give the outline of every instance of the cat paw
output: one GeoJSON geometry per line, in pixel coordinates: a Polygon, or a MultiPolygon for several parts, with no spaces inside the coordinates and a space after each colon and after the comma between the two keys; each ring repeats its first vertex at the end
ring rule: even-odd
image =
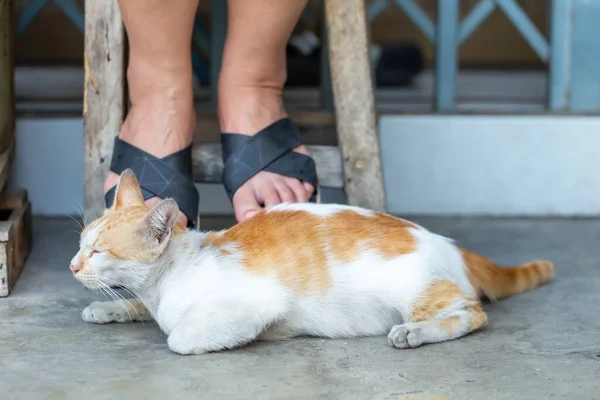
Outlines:
{"type": "Polygon", "coordinates": [[[168,338],[167,343],[170,350],[178,354],[183,355],[200,355],[208,352],[208,351],[194,343],[194,342],[179,335],[175,334],[171,334],[168,338]]]}
{"type": "Polygon", "coordinates": [[[86,322],[100,324],[105,324],[113,322],[129,322],[130,320],[126,312],[126,310],[121,307],[117,307],[111,302],[94,302],[84,309],[82,313],[82,319],[86,322]]]}
{"type": "Polygon", "coordinates": [[[410,348],[414,348],[418,347],[423,344],[421,329],[417,327],[412,327],[411,324],[405,324],[403,325],[397,325],[392,328],[388,336],[388,342],[390,346],[402,349],[410,348]]]}

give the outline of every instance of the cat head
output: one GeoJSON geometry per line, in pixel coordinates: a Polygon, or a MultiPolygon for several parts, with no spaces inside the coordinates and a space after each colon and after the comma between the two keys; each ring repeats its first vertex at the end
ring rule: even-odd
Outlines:
{"type": "Polygon", "coordinates": [[[154,265],[165,251],[173,234],[184,230],[177,222],[179,210],[175,201],[171,199],[164,199],[151,209],[145,205],[140,186],[133,172],[128,169],[121,174],[112,206],[105,211],[104,215],[86,226],[81,234],[79,251],[71,261],[70,268],[76,278],[89,288],[98,289],[104,285],[119,285],[132,289],[140,288],[152,274],[154,265]]]}

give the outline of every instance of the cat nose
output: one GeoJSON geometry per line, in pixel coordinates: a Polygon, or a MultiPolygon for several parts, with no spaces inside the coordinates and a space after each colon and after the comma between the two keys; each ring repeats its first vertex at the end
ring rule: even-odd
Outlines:
{"type": "Polygon", "coordinates": [[[71,263],[69,267],[73,274],[76,274],[81,269],[79,265],[80,264],[75,264],[71,263]]]}
{"type": "Polygon", "coordinates": [[[79,260],[79,253],[78,253],[71,259],[70,263],[69,268],[73,274],[75,274],[80,271],[81,267],[81,263],[79,260]]]}

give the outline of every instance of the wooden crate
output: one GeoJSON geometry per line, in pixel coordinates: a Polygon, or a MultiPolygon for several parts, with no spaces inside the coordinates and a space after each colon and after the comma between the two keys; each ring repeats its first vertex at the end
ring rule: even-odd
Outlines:
{"type": "Polygon", "coordinates": [[[0,297],[5,297],[10,294],[20,274],[31,247],[31,208],[25,189],[11,194],[6,194],[0,195],[0,297]]]}

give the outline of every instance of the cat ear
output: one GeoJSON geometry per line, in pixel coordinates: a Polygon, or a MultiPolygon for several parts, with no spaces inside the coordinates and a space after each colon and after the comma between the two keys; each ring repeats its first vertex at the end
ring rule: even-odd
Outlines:
{"type": "Polygon", "coordinates": [[[143,195],[138,181],[134,173],[131,169],[125,169],[120,176],[116,191],[115,197],[112,205],[112,209],[118,209],[126,206],[143,205],[144,201],[143,195]]]}
{"type": "Polygon", "coordinates": [[[142,226],[139,232],[147,242],[150,247],[158,247],[165,243],[170,237],[178,219],[179,209],[175,200],[171,199],[166,199],[161,201],[148,212],[143,218],[141,222],[142,226]]]}

